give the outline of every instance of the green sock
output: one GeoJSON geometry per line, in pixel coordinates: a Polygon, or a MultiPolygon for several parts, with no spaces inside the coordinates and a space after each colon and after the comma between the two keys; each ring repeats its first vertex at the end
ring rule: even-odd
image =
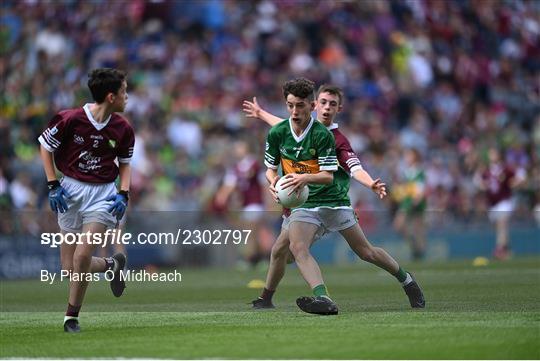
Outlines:
{"type": "Polygon", "coordinates": [[[400,283],[404,282],[405,281],[407,277],[407,274],[400,266],[398,272],[394,275],[400,283]]]}
{"type": "Polygon", "coordinates": [[[321,284],[313,288],[313,293],[315,297],[324,296],[328,296],[328,292],[326,286],[323,284],[321,284]]]}

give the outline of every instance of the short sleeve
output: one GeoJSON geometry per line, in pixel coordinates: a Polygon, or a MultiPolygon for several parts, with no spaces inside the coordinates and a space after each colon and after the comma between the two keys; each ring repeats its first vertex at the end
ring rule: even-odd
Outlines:
{"type": "Polygon", "coordinates": [[[279,138],[277,133],[273,127],[269,132],[266,140],[265,151],[265,155],[264,162],[267,168],[273,169],[277,169],[280,162],[279,138]]]}
{"type": "Polygon", "coordinates": [[[338,162],[350,175],[357,171],[363,169],[359,159],[356,154],[353,150],[348,140],[344,137],[341,138],[336,150],[338,162]]]}
{"type": "Polygon", "coordinates": [[[65,137],[65,135],[69,126],[69,118],[66,112],[60,112],[55,115],[49,122],[48,126],[42,134],[38,138],[39,143],[49,152],[55,152],[61,145],[65,137]]]}
{"type": "Polygon", "coordinates": [[[121,140],[117,155],[119,163],[129,163],[133,155],[134,146],[135,142],[135,137],[133,128],[129,125],[124,135],[121,140]]]}
{"type": "Polygon", "coordinates": [[[325,129],[325,132],[321,132],[320,140],[317,145],[318,163],[320,171],[337,171],[338,167],[335,145],[335,141],[333,136],[330,132],[325,129]]]}

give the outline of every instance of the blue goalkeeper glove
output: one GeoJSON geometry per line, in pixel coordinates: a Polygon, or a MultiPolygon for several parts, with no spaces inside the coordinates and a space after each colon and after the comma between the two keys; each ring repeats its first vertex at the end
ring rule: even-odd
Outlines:
{"type": "Polygon", "coordinates": [[[71,195],[61,186],[59,180],[48,182],[49,194],[48,192],[49,203],[51,208],[53,212],[58,213],[58,212],[63,213],[68,210],[67,204],[64,198],[71,199],[71,195]]]}
{"type": "Polygon", "coordinates": [[[127,191],[121,191],[114,195],[110,196],[106,201],[111,201],[114,203],[108,208],[108,212],[109,212],[119,220],[123,217],[127,207],[129,197],[127,191]]]}

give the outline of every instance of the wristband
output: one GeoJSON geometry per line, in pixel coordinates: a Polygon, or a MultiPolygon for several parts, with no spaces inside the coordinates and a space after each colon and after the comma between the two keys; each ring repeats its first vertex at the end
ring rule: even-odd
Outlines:
{"type": "Polygon", "coordinates": [[[47,186],[49,190],[53,190],[61,186],[60,182],[57,180],[52,180],[54,181],[49,181],[47,182],[47,186]]]}
{"type": "Polygon", "coordinates": [[[129,201],[129,191],[123,190],[122,190],[117,193],[125,197],[126,201],[129,201]]]}

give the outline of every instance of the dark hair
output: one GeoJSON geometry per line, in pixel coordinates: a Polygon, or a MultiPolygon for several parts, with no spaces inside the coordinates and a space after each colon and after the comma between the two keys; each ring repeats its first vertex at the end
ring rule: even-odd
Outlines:
{"type": "Polygon", "coordinates": [[[343,104],[344,93],[343,93],[342,89],[336,86],[328,84],[324,84],[319,87],[319,88],[317,92],[317,100],[321,93],[329,93],[337,96],[339,101],[339,105],[343,104]]]}
{"type": "Polygon", "coordinates": [[[123,82],[126,78],[126,73],[120,70],[109,68],[99,68],[91,71],[88,75],[89,78],[87,83],[93,98],[98,103],[102,103],[110,92],[116,94],[121,87],[123,82]]]}
{"type": "Polygon", "coordinates": [[[315,83],[312,81],[305,78],[297,78],[286,82],[283,87],[283,93],[285,100],[289,94],[303,99],[307,99],[313,101],[314,99],[315,83]]]}

